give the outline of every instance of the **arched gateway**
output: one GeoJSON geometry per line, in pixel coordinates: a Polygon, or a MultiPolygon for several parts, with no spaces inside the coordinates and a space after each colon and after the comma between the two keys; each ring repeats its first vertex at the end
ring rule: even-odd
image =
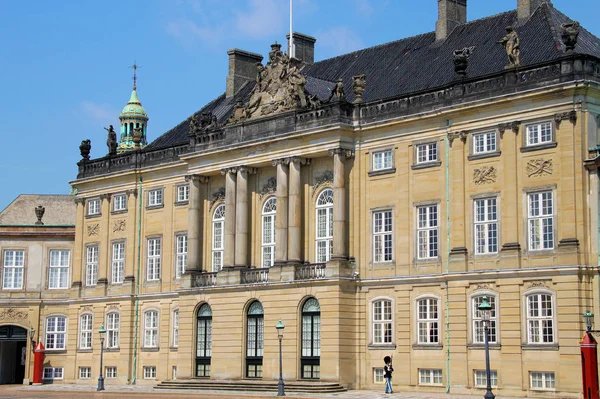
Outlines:
{"type": "Polygon", "coordinates": [[[11,325],[0,326],[0,384],[22,384],[25,376],[25,369],[27,357],[27,330],[22,327],[11,325]]]}

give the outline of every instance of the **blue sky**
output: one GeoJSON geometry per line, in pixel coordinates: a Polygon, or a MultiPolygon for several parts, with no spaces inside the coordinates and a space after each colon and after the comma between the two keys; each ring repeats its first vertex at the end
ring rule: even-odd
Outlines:
{"type": "MultiPolygon", "coordinates": [[[[129,98],[132,85],[132,70],[128,68],[136,60],[141,67],[138,71],[138,94],[149,116],[148,137],[151,141],[224,92],[227,72],[227,50],[235,47],[265,55],[274,41],[285,43],[285,35],[289,28],[289,0],[146,0],[142,1],[92,0],[27,1],[3,0],[0,9],[0,127],[2,155],[0,159],[0,210],[21,193],[69,193],[68,182],[76,177],[80,141],[87,138],[92,140],[92,158],[103,156],[107,153],[105,126],[119,124],[118,115],[129,98]]],[[[294,0],[294,30],[317,37],[315,58],[319,60],[362,48],[434,30],[437,13],[437,0],[294,0]]],[[[553,0],[554,6],[600,37],[597,17],[600,13],[600,0],[553,0]]],[[[473,20],[516,8],[517,0],[468,0],[468,19],[473,20]]]]}

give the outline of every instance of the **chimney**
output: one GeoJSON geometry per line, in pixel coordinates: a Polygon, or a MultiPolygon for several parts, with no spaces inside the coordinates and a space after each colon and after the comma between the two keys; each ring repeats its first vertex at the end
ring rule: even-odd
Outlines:
{"type": "Polygon", "coordinates": [[[238,49],[232,49],[227,52],[229,56],[229,64],[228,75],[226,81],[226,98],[233,97],[238,90],[243,86],[243,84],[249,81],[255,80],[257,76],[257,69],[256,64],[262,61],[263,56],[259,54],[253,53],[238,49]]]}
{"type": "MultiPolygon", "coordinates": [[[[295,50],[295,58],[302,60],[305,64],[314,64],[314,45],[317,39],[311,36],[296,32],[293,32],[293,42],[295,50]]],[[[289,32],[286,36],[288,43],[288,54],[291,54],[289,47],[289,32]]]]}
{"type": "Polygon", "coordinates": [[[438,20],[436,24],[436,41],[445,40],[456,26],[466,23],[467,13],[466,6],[467,8],[467,0],[438,0],[438,20]]]}
{"type": "Polygon", "coordinates": [[[518,18],[520,23],[525,22],[537,9],[541,4],[546,2],[551,4],[551,0],[518,0],[517,9],[518,18]]]}

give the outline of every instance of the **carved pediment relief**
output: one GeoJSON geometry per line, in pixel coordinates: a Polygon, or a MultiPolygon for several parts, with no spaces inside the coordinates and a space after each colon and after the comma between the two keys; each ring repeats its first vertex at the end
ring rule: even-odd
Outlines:
{"type": "Polygon", "coordinates": [[[528,161],[526,168],[527,173],[528,177],[537,177],[545,175],[551,175],[553,172],[553,160],[549,159],[545,160],[546,159],[538,158],[540,159],[535,159],[528,161]]]}
{"type": "Polygon", "coordinates": [[[275,177],[272,177],[267,180],[267,182],[263,187],[260,194],[260,198],[261,200],[266,196],[270,195],[276,192],[277,182],[275,177]]]}
{"type": "Polygon", "coordinates": [[[0,311],[0,322],[22,322],[28,320],[28,313],[26,309],[8,308],[0,311]]]}

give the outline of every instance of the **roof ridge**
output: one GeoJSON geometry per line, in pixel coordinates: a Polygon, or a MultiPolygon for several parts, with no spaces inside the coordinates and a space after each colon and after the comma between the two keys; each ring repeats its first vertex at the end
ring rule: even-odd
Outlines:
{"type": "Polygon", "coordinates": [[[562,41],[559,37],[554,24],[552,20],[551,12],[551,8],[558,12],[550,2],[543,2],[535,11],[532,16],[539,12],[543,13],[543,17],[549,28],[551,34],[553,38],[556,45],[556,49],[564,54],[564,50],[562,45],[562,41]]]}

